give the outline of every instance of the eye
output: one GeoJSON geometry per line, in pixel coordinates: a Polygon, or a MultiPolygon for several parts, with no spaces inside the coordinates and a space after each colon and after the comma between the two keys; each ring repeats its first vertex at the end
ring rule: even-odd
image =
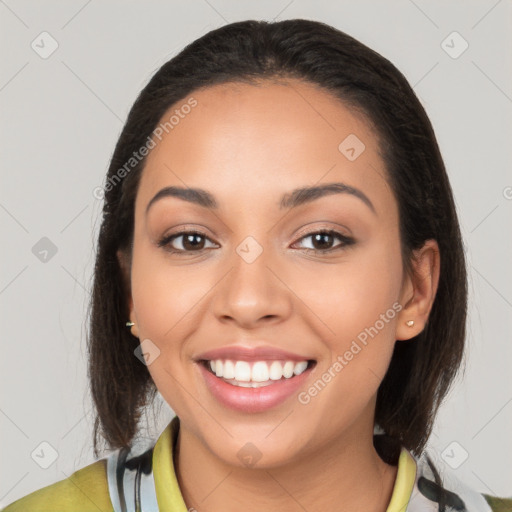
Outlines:
{"type": "Polygon", "coordinates": [[[165,247],[169,252],[174,253],[199,252],[204,251],[204,240],[209,240],[209,238],[203,233],[199,231],[184,231],[165,237],[157,243],[159,247],[165,247]],[[180,244],[183,248],[176,248],[172,246],[172,243],[182,238],[183,238],[180,244]],[[199,241],[202,237],[203,242],[199,241]]]}
{"type": "Polygon", "coordinates": [[[344,248],[346,246],[354,244],[355,240],[340,233],[334,230],[321,230],[307,234],[299,239],[299,241],[311,238],[312,240],[313,247],[305,247],[306,251],[310,251],[322,253],[334,251],[344,248]],[[342,242],[336,246],[332,247],[332,238],[336,238],[342,242]]]}
{"type": "MultiPolygon", "coordinates": [[[[198,252],[199,253],[205,250],[205,241],[210,241],[206,234],[195,230],[185,231],[173,234],[165,237],[158,242],[158,247],[164,247],[168,252],[178,254],[198,252]],[[180,242],[181,248],[173,246],[174,242],[181,239],[183,240],[180,242]]],[[[320,230],[305,235],[300,238],[299,242],[308,238],[312,238],[313,247],[306,247],[305,250],[320,253],[324,253],[339,250],[355,243],[354,239],[346,236],[334,230],[320,230]],[[336,246],[332,247],[332,240],[337,238],[341,242],[336,246]]]]}

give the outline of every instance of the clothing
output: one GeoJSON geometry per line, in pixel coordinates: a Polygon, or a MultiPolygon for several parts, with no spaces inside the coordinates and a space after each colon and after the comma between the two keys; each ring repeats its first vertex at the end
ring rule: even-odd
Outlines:
{"type": "MultiPolygon", "coordinates": [[[[4,512],[188,512],[175,474],[172,454],[179,429],[179,419],[175,416],[158,438],[138,447],[134,445],[128,450],[119,449],[108,456],[77,471],[68,478],[38,490],[18,500],[4,508],[4,512]]],[[[399,445],[386,436],[375,435],[375,447],[383,459],[398,464],[397,475],[390,502],[386,512],[512,512],[512,499],[495,498],[472,490],[451,475],[440,476],[439,469],[435,467],[427,453],[418,458],[399,445]]]]}

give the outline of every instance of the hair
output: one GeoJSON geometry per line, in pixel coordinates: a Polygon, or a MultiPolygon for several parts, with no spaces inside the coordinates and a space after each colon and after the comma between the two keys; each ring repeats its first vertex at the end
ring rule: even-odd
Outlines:
{"type": "Polygon", "coordinates": [[[466,326],[467,302],[467,281],[464,249],[451,188],[432,126],[420,102],[404,76],[390,61],[347,34],[321,22],[298,19],[277,22],[249,20],[229,24],[211,31],[189,44],[179,53],[160,67],[140,93],[130,111],[111,158],[104,194],[103,217],[99,234],[91,297],[88,342],[89,363],[88,372],[95,410],[94,433],[94,453],[98,457],[98,440],[102,438],[110,449],[128,447],[136,436],[141,413],[154,400],[157,390],[147,368],[134,354],[139,342],[125,325],[129,317],[128,296],[130,292],[129,273],[123,271],[116,254],[119,249],[125,254],[130,268],[133,243],[135,197],[146,158],[140,159],[129,172],[121,173],[121,169],[146,142],[170,107],[197,90],[218,84],[245,83],[294,79],[317,85],[363,116],[376,133],[389,181],[398,205],[401,252],[405,271],[412,272],[413,251],[432,238],[438,242],[441,263],[438,290],[424,330],[410,341],[396,341],[390,365],[378,389],[374,422],[417,456],[422,452],[431,433],[436,414],[462,363],[466,326]]]}

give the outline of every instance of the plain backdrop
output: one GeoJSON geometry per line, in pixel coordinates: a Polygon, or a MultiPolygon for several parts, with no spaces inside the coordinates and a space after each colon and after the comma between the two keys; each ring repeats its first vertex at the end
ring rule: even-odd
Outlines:
{"type": "MultiPolygon", "coordinates": [[[[466,372],[457,381],[440,412],[429,446],[439,463],[478,491],[505,496],[512,496],[512,385],[510,371],[512,360],[512,183],[510,142],[512,138],[512,4],[510,0],[450,1],[334,1],[320,0],[244,1],[212,0],[172,1],[50,1],[0,0],[1,73],[0,77],[1,161],[0,218],[1,233],[0,322],[2,337],[0,416],[1,441],[0,505],[5,505],[30,492],[69,476],[72,472],[93,462],[91,404],[86,377],[85,321],[102,201],[94,197],[93,190],[103,184],[110,158],[128,112],[138,93],[160,66],[197,37],[224,24],[245,19],[275,20],[305,18],[326,22],[354,36],[392,61],[406,75],[432,120],[453,187],[467,250],[470,293],[466,372]]],[[[160,415],[148,422],[147,437],[157,437],[173,414],[165,402],[160,415]]]]}

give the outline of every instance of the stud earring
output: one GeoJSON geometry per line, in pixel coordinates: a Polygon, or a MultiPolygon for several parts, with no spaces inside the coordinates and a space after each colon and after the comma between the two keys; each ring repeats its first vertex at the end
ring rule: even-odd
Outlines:
{"type": "Polygon", "coordinates": [[[133,326],[134,325],[136,324],[133,322],[128,321],[127,323],[126,321],[126,326],[129,327],[133,326]]]}
{"type": "Polygon", "coordinates": [[[407,326],[412,327],[414,324],[414,320],[409,320],[405,322],[407,326]]]}

